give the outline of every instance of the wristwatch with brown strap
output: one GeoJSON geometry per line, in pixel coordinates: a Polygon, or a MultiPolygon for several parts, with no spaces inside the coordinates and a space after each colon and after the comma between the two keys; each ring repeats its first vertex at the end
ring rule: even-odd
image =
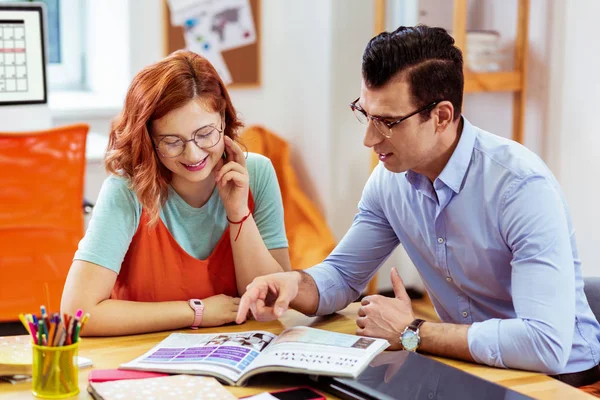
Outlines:
{"type": "Polygon", "coordinates": [[[413,352],[416,352],[420,344],[421,339],[419,335],[420,327],[425,321],[421,319],[416,319],[404,329],[400,336],[400,342],[405,350],[413,352]]]}

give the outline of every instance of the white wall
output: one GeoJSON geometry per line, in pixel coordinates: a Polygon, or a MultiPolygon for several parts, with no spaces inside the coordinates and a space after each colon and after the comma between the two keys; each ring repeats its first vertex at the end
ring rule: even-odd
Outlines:
{"type": "Polygon", "coordinates": [[[564,190],[573,218],[584,276],[600,276],[600,255],[598,251],[600,218],[598,203],[599,192],[596,175],[600,169],[600,158],[597,153],[600,148],[600,135],[597,120],[600,103],[600,55],[596,39],[600,33],[597,17],[600,13],[600,3],[596,0],[570,0],[558,2],[552,21],[552,52],[550,76],[549,107],[548,140],[546,144],[549,165],[557,176],[564,190]]]}
{"type": "Polygon", "coordinates": [[[260,88],[247,90],[230,90],[233,102],[247,125],[263,124],[288,140],[292,150],[294,166],[299,173],[302,185],[323,211],[328,210],[331,202],[331,167],[329,158],[332,138],[329,132],[330,121],[329,108],[331,61],[330,40],[332,27],[331,20],[331,3],[318,0],[294,0],[288,1],[262,0],[262,13],[261,51],[262,57],[262,83],[260,88]]]}

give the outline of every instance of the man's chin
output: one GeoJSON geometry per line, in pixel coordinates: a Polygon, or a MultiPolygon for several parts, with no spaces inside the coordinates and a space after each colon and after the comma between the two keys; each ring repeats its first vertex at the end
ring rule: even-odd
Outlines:
{"type": "Polygon", "coordinates": [[[407,171],[407,168],[405,168],[402,166],[396,164],[388,163],[383,163],[385,168],[391,172],[396,173],[402,173],[407,171]]]}

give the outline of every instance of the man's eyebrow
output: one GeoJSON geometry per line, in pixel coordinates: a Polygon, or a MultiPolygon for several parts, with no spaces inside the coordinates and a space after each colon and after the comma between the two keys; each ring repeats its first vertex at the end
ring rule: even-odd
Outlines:
{"type": "MultiPolygon", "coordinates": [[[[391,120],[395,120],[400,119],[403,117],[401,116],[393,115],[389,114],[377,115],[372,114],[368,114],[369,116],[374,117],[380,119],[391,120]]],[[[366,113],[366,111],[359,101],[355,105],[359,107],[358,108],[366,113]]]]}
{"type": "Polygon", "coordinates": [[[384,114],[374,115],[368,114],[375,118],[386,120],[395,120],[400,119],[403,117],[401,116],[388,114],[384,114]]]}
{"type": "Polygon", "coordinates": [[[374,115],[372,116],[380,119],[389,120],[395,120],[403,118],[401,116],[385,114],[383,115],[374,115]]]}

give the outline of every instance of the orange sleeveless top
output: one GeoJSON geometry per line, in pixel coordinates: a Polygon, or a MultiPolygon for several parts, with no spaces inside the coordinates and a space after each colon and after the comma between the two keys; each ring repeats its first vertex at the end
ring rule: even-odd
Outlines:
{"type": "MultiPolygon", "coordinates": [[[[143,209],[139,225],[126,254],[111,295],[111,299],[125,300],[145,302],[184,301],[195,298],[203,299],[218,294],[238,296],[235,275],[235,270],[228,226],[213,251],[207,259],[201,260],[190,255],[179,245],[168,230],[161,218],[155,227],[148,229],[149,216],[143,209]]],[[[254,211],[254,200],[250,192],[248,203],[250,211],[254,211]]]]}

